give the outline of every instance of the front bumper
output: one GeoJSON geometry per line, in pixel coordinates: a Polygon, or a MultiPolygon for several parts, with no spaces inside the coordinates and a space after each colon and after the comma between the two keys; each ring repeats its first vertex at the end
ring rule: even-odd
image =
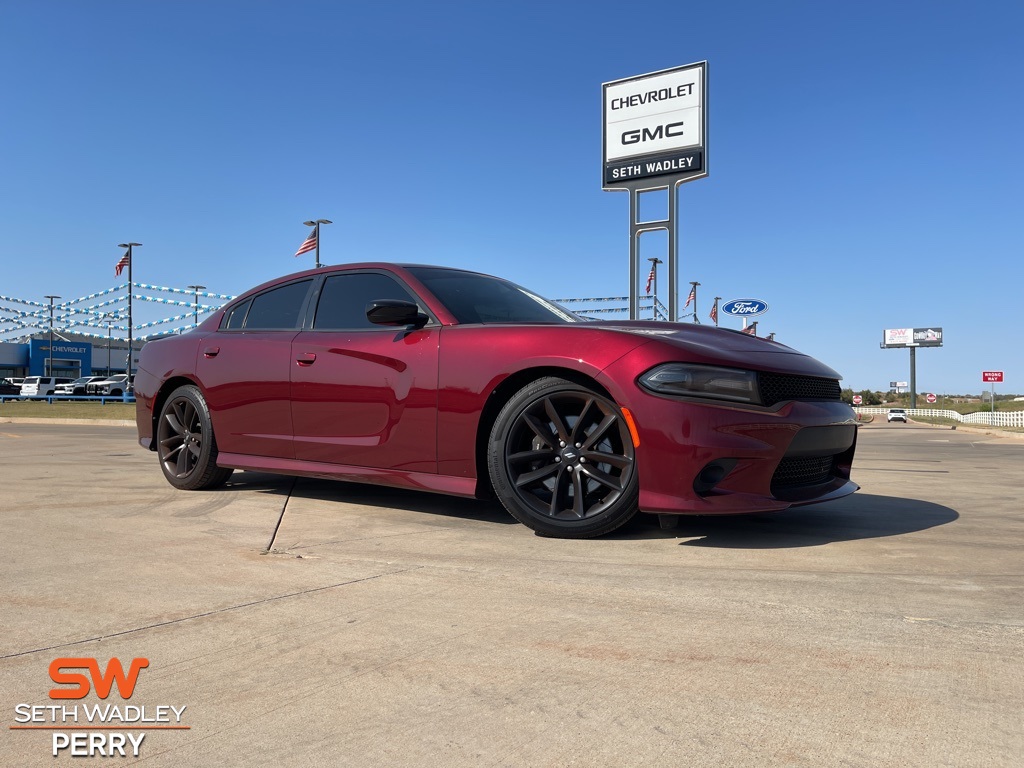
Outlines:
{"type": "Polygon", "coordinates": [[[681,401],[641,394],[629,405],[638,426],[640,444],[635,451],[640,478],[640,510],[661,514],[730,514],[777,510],[838,498],[859,489],[849,478],[856,444],[856,424],[853,410],[844,403],[819,401],[786,402],[775,409],[744,409],[692,401],[681,401]]]}

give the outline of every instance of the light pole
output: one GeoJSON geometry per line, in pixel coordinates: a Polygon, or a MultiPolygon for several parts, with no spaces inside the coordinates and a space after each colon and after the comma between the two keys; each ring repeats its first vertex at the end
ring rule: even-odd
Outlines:
{"type": "Polygon", "coordinates": [[[657,265],[664,263],[662,260],[656,257],[652,257],[648,259],[652,263],[651,272],[652,284],[654,292],[653,297],[652,312],[653,310],[652,318],[656,321],[658,316],[657,309],[657,265]]]}
{"type": "Polygon", "coordinates": [[[128,242],[117,245],[120,248],[127,248],[128,265],[128,353],[126,371],[128,378],[128,384],[131,380],[133,357],[133,325],[132,302],[133,280],[132,274],[133,266],[132,249],[143,244],[135,242],[128,242]]]}
{"type": "Polygon", "coordinates": [[[111,324],[116,316],[112,313],[103,313],[103,322],[106,323],[108,332],[107,337],[107,354],[106,375],[108,379],[111,375],[111,324]]]}
{"type": "Polygon", "coordinates": [[[319,230],[321,224],[329,224],[333,223],[331,220],[321,219],[309,220],[304,222],[305,225],[315,227],[316,242],[315,259],[315,264],[316,268],[320,268],[321,264],[320,265],[319,249],[320,251],[319,230]]]}
{"type": "Polygon", "coordinates": [[[52,295],[45,296],[49,301],[49,339],[48,362],[48,370],[44,375],[53,377],[53,343],[54,331],[53,327],[54,317],[54,307],[53,303],[55,299],[60,299],[62,296],[52,295]]]}
{"type": "Polygon", "coordinates": [[[197,327],[199,323],[199,290],[205,290],[207,286],[203,285],[190,285],[186,287],[194,291],[195,301],[195,323],[197,327]]]}

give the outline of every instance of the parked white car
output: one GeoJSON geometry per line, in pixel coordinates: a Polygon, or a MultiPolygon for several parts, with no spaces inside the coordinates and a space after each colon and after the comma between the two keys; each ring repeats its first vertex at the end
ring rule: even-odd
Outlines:
{"type": "Polygon", "coordinates": [[[58,384],[72,383],[73,379],[66,377],[50,377],[30,376],[25,379],[21,386],[20,394],[23,396],[46,396],[54,394],[58,384]]]}
{"type": "Polygon", "coordinates": [[[902,409],[890,409],[887,414],[887,422],[900,421],[906,424],[908,422],[906,410],[902,409]]]}

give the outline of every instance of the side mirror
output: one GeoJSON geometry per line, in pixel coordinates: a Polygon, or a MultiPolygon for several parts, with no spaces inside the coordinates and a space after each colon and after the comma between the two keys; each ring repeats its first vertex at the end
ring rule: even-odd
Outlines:
{"type": "Polygon", "coordinates": [[[423,325],[429,320],[428,316],[419,311],[419,307],[415,303],[403,300],[383,299],[370,302],[366,307],[366,317],[373,324],[388,326],[423,325]]]}

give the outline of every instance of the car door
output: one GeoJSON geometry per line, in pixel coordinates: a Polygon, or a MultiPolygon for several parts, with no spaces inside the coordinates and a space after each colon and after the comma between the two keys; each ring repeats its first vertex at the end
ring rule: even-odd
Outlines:
{"type": "Polygon", "coordinates": [[[280,458],[294,458],[290,398],[291,343],[297,332],[313,279],[304,279],[271,288],[228,310],[219,330],[201,341],[198,350],[196,368],[210,410],[219,450],[223,452],[280,458]]]}
{"type": "Polygon", "coordinates": [[[436,472],[437,377],[439,325],[431,320],[424,328],[379,326],[370,323],[365,314],[366,303],[380,299],[400,299],[416,302],[426,311],[409,289],[392,275],[384,272],[363,270],[327,275],[320,289],[309,329],[299,333],[292,341],[291,396],[296,458],[314,462],[394,469],[413,472],[436,472]]]}

